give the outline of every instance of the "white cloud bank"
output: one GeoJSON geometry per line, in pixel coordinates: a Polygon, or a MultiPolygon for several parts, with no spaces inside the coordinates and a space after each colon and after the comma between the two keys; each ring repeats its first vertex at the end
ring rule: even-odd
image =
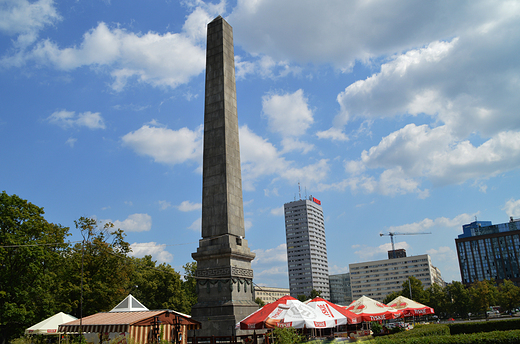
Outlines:
{"type": "Polygon", "coordinates": [[[508,216],[519,217],[520,217],[520,200],[516,200],[512,198],[507,201],[502,209],[503,210],[505,211],[508,216]]]}
{"type": "Polygon", "coordinates": [[[192,13],[187,17],[182,32],[161,34],[151,31],[143,34],[131,32],[116,25],[112,26],[102,22],[84,34],[80,45],[69,47],[61,47],[49,38],[36,42],[38,32],[46,25],[51,25],[62,18],[57,14],[53,0],[42,0],[32,3],[22,0],[9,0],[6,7],[0,8],[0,31],[17,36],[19,42],[12,53],[4,56],[0,60],[0,65],[7,67],[15,66],[19,67],[33,62],[39,65],[47,65],[63,71],[70,71],[85,66],[109,73],[113,80],[111,87],[114,91],[122,91],[130,81],[148,84],[155,87],[167,87],[174,88],[189,81],[204,70],[205,62],[205,26],[218,13],[222,10],[223,3],[214,5],[198,2],[192,13]]]}
{"type": "MultiPolygon", "coordinates": [[[[121,229],[127,232],[137,232],[150,231],[152,224],[152,219],[150,215],[142,213],[138,213],[130,215],[127,219],[121,221],[117,220],[113,222],[115,228],[121,229]]],[[[109,221],[111,220],[106,220],[109,221]]]]}
{"type": "Polygon", "coordinates": [[[55,112],[50,116],[47,119],[50,123],[55,124],[65,129],[73,127],[80,127],[84,126],[90,129],[104,129],[106,128],[104,120],[99,112],[93,113],[88,111],[83,113],[77,113],[73,111],[60,110],[55,112]]]}
{"type": "Polygon", "coordinates": [[[46,26],[52,25],[61,20],[62,18],[57,11],[53,0],[41,0],[30,2],[26,0],[4,0],[0,6],[0,32],[13,36],[17,36],[15,46],[22,49],[34,42],[38,38],[39,32],[46,26]]]}
{"type": "Polygon", "coordinates": [[[144,257],[146,255],[150,255],[156,260],[160,263],[170,263],[173,259],[173,255],[169,252],[165,250],[166,245],[157,244],[156,242],[140,243],[136,242],[130,245],[132,251],[130,255],[140,258],[144,257]]]}
{"type": "Polygon", "coordinates": [[[123,144],[131,148],[138,154],[152,157],[156,162],[173,165],[191,161],[199,164],[202,160],[202,125],[197,130],[193,131],[187,128],[182,128],[178,130],[174,130],[153,126],[145,125],[133,132],[128,133],[122,137],[123,144]]]}

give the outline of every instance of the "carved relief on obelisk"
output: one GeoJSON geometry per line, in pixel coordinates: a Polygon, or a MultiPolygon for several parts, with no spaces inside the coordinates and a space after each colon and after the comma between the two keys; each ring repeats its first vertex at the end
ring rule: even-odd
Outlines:
{"type": "Polygon", "coordinates": [[[197,286],[198,302],[192,309],[192,317],[202,323],[202,330],[197,331],[199,336],[214,335],[232,335],[235,324],[257,309],[257,305],[253,300],[253,271],[250,264],[255,255],[251,252],[245,239],[238,125],[234,59],[233,36],[232,27],[220,16],[209,23],[207,29],[206,77],[204,119],[203,185],[202,206],[202,235],[197,252],[191,255],[197,262],[197,286]]]}

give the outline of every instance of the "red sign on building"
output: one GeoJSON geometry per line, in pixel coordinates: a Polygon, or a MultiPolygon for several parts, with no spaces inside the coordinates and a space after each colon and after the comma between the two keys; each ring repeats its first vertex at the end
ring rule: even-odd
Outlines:
{"type": "Polygon", "coordinates": [[[321,205],[321,201],[313,197],[313,202],[318,203],[316,204],[321,205]]]}

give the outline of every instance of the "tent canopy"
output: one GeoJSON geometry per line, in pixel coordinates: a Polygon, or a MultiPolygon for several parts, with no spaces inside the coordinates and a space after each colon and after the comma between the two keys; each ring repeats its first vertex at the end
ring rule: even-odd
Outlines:
{"type": "Polygon", "coordinates": [[[329,315],[315,307],[303,303],[290,296],[284,296],[278,300],[265,306],[259,310],[253,313],[240,322],[240,329],[255,329],[279,327],[308,328],[328,328],[338,326],[338,322],[347,323],[347,318],[339,312],[334,313],[338,318],[331,316],[332,310],[329,315]]]}
{"type": "Polygon", "coordinates": [[[25,330],[25,334],[58,334],[58,326],[60,325],[78,319],[73,316],[67,314],[60,312],[30,327],[25,330]]]}
{"type": "Polygon", "coordinates": [[[389,304],[389,306],[394,308],[403,312],[404,316],[417,316],[429,314],[434,314],[434,309],[428,306],[426,306],[403,296],[399,296],[393,300],[389,304]]]}
{"type": "Polygon", "coordinates": [[[398,318],[402,316],[402,312],[395,309],[375,300],[365,296],[362,296],[357,300],[351,303],[346,309],[362,317],[362,321],[376,321],[392,319],[398,318]]]}
{"type": "Polygon", "coordinates": [[[362,322],[362,317],[344,308],[322,298],[316,297],[308,302],[307,305],[321,312],[325,315],[331,317],[337,321],[337,325],[350,324],[356,324],[362,322]],[[345,319],[345,321],[342,320],[345,319]]]}

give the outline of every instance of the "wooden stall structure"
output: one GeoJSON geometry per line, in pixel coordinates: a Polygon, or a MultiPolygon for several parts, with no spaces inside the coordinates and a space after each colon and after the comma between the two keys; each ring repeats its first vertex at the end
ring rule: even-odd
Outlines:
{"type": "Polygon", "coordinates": [[[165,340],[169,342],[180,344],[187,344],[188,330],[201,329],[201,324],[187,316],[171,310],[163,310],[147,311],[111,312],[107,312],[99,313],[66,323],[59,326],[59,331],[65,333],[98,333],[99,344],[107,343],[110,338],[119,337],[123,340],[129,337],[136,343],[141,344],[150,344],[165,340]]]}

